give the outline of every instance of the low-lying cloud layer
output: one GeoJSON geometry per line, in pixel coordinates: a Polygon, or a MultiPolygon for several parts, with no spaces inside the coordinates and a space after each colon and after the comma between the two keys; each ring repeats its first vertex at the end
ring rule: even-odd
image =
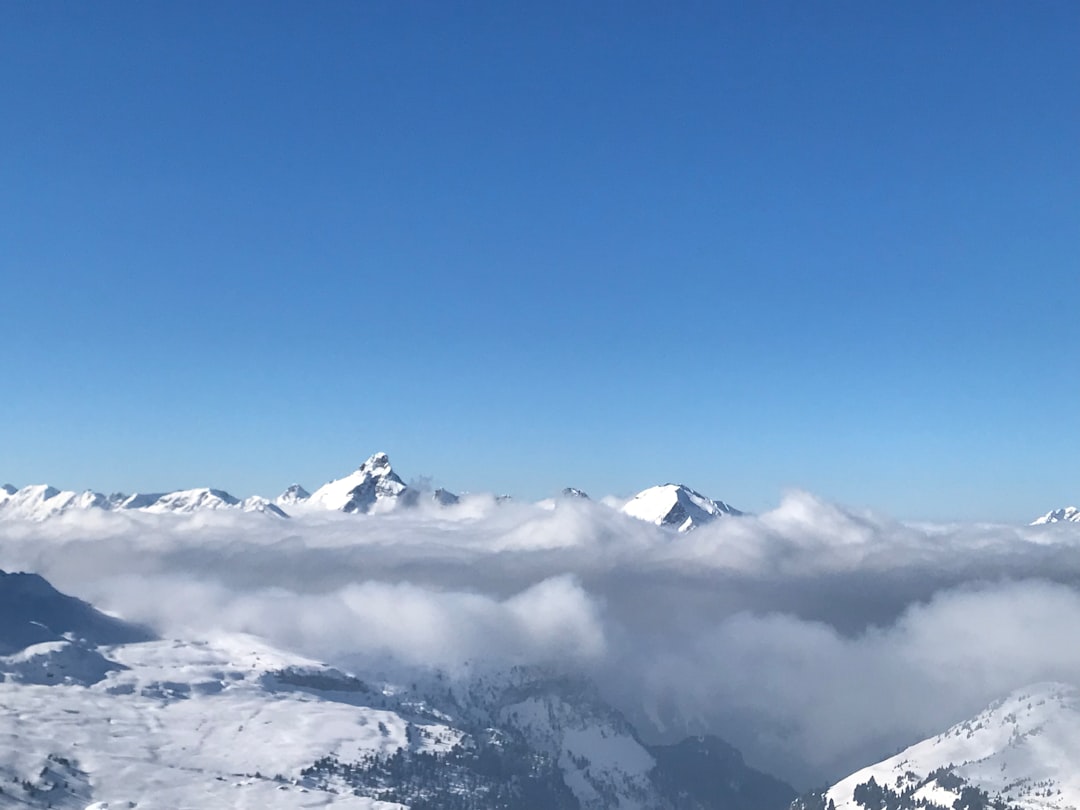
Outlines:
{"type": "Polygon", "coordinates": [[[0,523],[0,569],[38,571],[64,590],[172,635],[193,636],[221,629],[257,633],[284,647],[348,666],[376,666],[384,660],[456,670],[466,662],[542,663],[587,673],[654,738],[675,738],[690,732],[713,731],[741,748],[751,761],[805,786],[825,783],[967,716],[1016,687],[1042,679],[1080,680],[1080,650],[1073,638],[1080,621],[1080,526],[910,525],[842,509],[803,493],[791,493],[775,510],[759,516],[721,520],[683,536],[634,520],[597,503],[569,498],[553,509],[472,499],[453,509],[372,516],[312,515],[286,522],[245,514],[165,515],[88,513],[38,524],[0,523]]]}

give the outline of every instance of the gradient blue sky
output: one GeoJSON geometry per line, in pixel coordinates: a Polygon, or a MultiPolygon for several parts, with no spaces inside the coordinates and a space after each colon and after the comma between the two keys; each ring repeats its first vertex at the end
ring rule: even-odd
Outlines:
{"type": "Polygon", "coordinates": [[[10,2],[0,5],[0,479],[109,491],[206,485],[272,495],[295,479],[312,488],[385,448],[404,477],[427,475],[455,490],[496,490],[537,498],[571,484],[601,495],[677,479],[748,510],[768,509],[790,486],[907,518],[1023,519],[1080,498],[1075,447],[1080,396],[1080,3],[862,2],[813,3],[137,2],[97,4],[10,2]]]}

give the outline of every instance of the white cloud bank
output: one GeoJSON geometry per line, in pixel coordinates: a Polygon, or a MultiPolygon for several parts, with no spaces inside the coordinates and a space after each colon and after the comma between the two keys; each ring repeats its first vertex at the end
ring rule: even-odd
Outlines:
{"type": "Polygon", "coordinates": [[[194,636],[221,628],[256,633],[283,647],[346,665],[377,665],[384,660],[457,669],[465,662],[538,663],[586,672],[650,734],[661,738],[711,730],[743,749],[750,761],[806,786],[832,779],[966,716],[1020,684],[1050,678],[1080,682],[1080,648],[1073,639],[1080,624],[1080,526],[910,525],[838,508],[804,493],[791,493],[772,513],[712,523],[683,536],[625,517],[598,503],[569,499],[554,509],[473,500],[450,510],[373,516],[315,515],[286,522],[245,514],[206,514],[187,517],[88,513],[38,524],[0,523],[0,569],[39,571],[62,589],[172,635],[194,636]]]}

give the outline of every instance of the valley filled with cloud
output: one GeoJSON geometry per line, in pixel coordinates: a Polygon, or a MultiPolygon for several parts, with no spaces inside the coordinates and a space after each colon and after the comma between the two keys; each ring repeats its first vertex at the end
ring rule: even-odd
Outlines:
{"type": "Polygon", "coordinates": [[[1080,525],[911,524],[825,502],[806,492],[791,492],[767,513],[712,521],[686,534],[631,518],[602,502],[570,497],[534,505],[473,494],[446,508],[427,505],[381,514],[305,513],[285,522],[256,512],[197,512],[188,515],[82,511],[40,522],[0,521],[0,569],[37,571],[63,590],[169,637],[196,638],[222,631],[250,632],[278,646],[354,671],[442,670],[455,678],[519,663],[587,677],[653,741],[674,741],[692,733],[713,732],[742,749],[748,761],[805,788],[826,784],[966,717],[1013,689],[1042,680],[1080,681],[1080,651],[1073,639],[1080,622],[1080,525]]]}

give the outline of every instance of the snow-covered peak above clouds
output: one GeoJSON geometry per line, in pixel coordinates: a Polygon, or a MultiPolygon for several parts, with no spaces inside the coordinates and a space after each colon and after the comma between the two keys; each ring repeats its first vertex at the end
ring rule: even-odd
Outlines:
{"type": "Polygon", "coordinates": [[[251,496],[240,501],[238,505],[241,510],[245,512],[254,512],[267,514],[281,518],[287,518],[290,516],[276,504],[261,496],[251,496]]]}
{"type": "Polygon", "coordinates": [[[1074,506],[1069,506],[1064,508],[1051,511],[1033,521],[1031,525],[1042,525],[1061,522],[1080,522],[1080,509],[1074,506]]]}
{"type": "Polygon", "coordinates": [[[274,503],[280,507],[286,507],[307,501],[312,495],[300,484],[294,483],[285,490],[275,499],[274,503]]]}
{"type": "Polygon", "coordinates": [[[331,481],[315,491],[306,502],[308,506],[350,513],[366,513],[387,511],[402,503],[412,500],[412,492],[393,470],[386,452],[379,452],[370,457],[356,471],[345,477],[331,481]]]}
{"type": "Polygon", "coordinates": [[[743,513],[725,503],[712,500],[682,484],[668,484],[651,487],[637,494],[620,509],[624,514],[662,526],[674,527],[683,533],[723,515],[737,516],[743,513]]]}
{"type": "Polygon", "coordinates": [[[285,512],[264,498],[254,496],[242,501],[224,491],[210,488],[198,488],[165,493],[138,493],[127,495],[119,493],[109,496],[89,490],[83,492],[63,491],[47,485],[35,485],[16,490],[11,486],[0,490],[0,519],[9,519],[40,522],[57,516],[90,511],[126,511],[156,514],[188,514],[209,510],[235,509],[246,512],[260,512],[279,517],[289,517],[285,512]]]}
{"type": "Polygon", "coordinates": [[[225,508],[238,507],[240,503],[239,499],[222,490],[207,488],[194,488],[196,489],[181,490],[161,495],[151,504],[144,507],[145,511],[152,513],[164,513],[168,512],[187,513],[209,509],[215,510],[225,508]]]}
{"type": "Polygon", "coordinates": [[[80,493],[72,491],[62,491],[48,485],[43,484],[24,487],[17,490],[7,484],[0,492],[0,515],[16,519],[40,521],[75,509],[108,508],[108,499],[99,493],[88,490],[80,493]]]}
{"type": "Polygon", "coordinates": [[[829,789],[821,800],[824,807],[832,802],[837,810],[857,810],[860,806],[923,807],[930,809],[977,806],[960,798],[964,792],[976,789],[989,794],[989,800],[1002,799],[1008,806],[1031,810],[1060,810],[1080,806],[1080,774],[1075,767],[1080,758],[1080,691],[1074,686],[1057,683],[1043,683],[1019,689],[969,720],[956,725],[941,734],[918,743],[888,759],[854,773],[829,789]],[[884,790],[897,796],[881,795],[884,790]]]}

